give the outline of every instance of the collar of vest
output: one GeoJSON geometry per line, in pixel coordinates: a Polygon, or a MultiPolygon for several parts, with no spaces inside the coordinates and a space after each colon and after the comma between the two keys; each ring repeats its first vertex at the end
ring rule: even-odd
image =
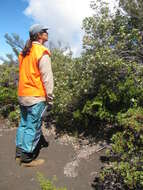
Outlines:
{"type": "MultiPolygon", "coordinates": [[[[44,46],[42,44],[37,41],[33,41],[32,44],[36,44],[44,46]]],[[[43,46],[47,49],[49,56],[51,56],[51,52],[50,51],[47,47],[43,46]]]]}
{"type": "Polygon", "coordinates": [[[33,41],[32,44],[36,44],[43,45],[41,44],[37,41],[33,41]]]}

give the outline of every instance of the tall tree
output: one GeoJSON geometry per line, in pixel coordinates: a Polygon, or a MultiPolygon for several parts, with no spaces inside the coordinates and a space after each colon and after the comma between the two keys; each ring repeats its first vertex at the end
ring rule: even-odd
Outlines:
{"type": "Polygon", "coordinates": [[[18,63],[17,58],[19,54],[19,52],[23,49],[24,45],[24,41],[20,38],[20,36],[15,33],[14,33],[11,35],[10,36],[7,32],[4,37],[5,37],[6,42],[12,49],[13,53],[9,54],[6,54],[6,58],[2,57],[0,57],[0,60],[4,63],[9,65],[13,65],[18,63]]]}
{"type": "Polygon", "coordinates": [[[20,37],[20,36],[15,33],[11,34],[13,35],[11,37],[7,32],[5,35],[6,43],[8,43],[12,49],[15,55],[18,56],[20,51],[22,50],[24,46],[24,42],[20,37]]]}

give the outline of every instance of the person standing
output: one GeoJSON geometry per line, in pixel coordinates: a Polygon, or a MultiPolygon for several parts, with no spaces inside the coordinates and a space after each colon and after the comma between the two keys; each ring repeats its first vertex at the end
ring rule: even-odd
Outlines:
{"type": "Polygon", "coordinates": [[[19,56],[19,73],[18,94],[18,98],[20,106],[20,121],[19,126],[16,133],[16,160],[19,160],[21,164],[29,166],[36,166],[44,163],[44,159],[35,159],[35,155],[34,152],[37,146],[41,136],[42,132],[41,128],[42,124],[42,113],[45,107],[47,102],[52,104],[53,98],[53,87],[54,89],[53,75],[51,63],[51,54],[49,50],[44,45],[45,42],[48,41],[48,28],[40,24],[35,24],[30,27],[29,34],[30,38],[27,42],[24,48],[19,56]]]}

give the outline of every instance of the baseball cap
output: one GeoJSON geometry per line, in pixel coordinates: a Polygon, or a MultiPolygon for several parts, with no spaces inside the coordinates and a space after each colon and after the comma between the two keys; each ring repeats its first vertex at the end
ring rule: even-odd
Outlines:
{"type": "Polygon", "coordinates": [[[31,36],[32,36],[43,31],[49,30],[48,29],[48,27],[41,24],[35,24],[31,26],[29,30],[30,37],[31,36]]]}

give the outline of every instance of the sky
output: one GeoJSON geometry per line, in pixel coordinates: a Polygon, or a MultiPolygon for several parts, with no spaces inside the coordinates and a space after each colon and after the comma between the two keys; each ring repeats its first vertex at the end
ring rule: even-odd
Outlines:
{"type": "MultiPolygon", "coordinates": [[[[13,32],[14,33],[18,34],[25,42],[29,36],[28,32],[31,25],[38,23],[43,24],[49,27],[49,41],[57,42],[58,41],[62,42],[65,45],[69,45],[75,56],[79,56],[82,50],[82,46],[83,30],[81,29],[82,25],[82,20],[86,17],[90,16],[94,13],[90,7],[90,0],[5,0],[1,3],[0,10],[0,56],[3,56],[8,53],[12,52],[8,44],[6,44],[4,36],[7,32],[10,36],[13,32]]],[[[112,8],[114,0],[105,0],[110,2],[112,8]]]]}

